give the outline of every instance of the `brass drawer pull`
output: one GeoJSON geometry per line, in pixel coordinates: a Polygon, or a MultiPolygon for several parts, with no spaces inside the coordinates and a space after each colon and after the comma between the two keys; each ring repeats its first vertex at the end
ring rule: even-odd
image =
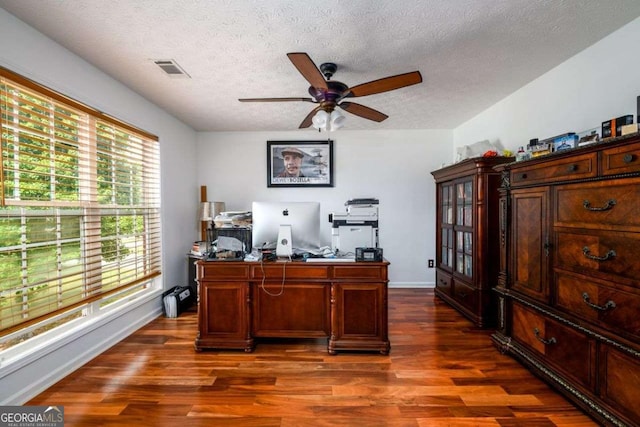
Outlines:
{"type": "Polygon", "coordinates": [[[606,261],[616,256],[616,252],[614,250],[610,250],[603,256],[590,255],[590,250],[589,248],[585,246],[582,250],[585,257],[592,260],[599,261],[606,261]]]}
{"type": "Polygon", "coordinates": [[[534,328],[534,333],[537,339],[541,342],[546,345],[556,344],[557,341],[556,341],[555,337],[551,337],[551,338],[547,340],[541,337],[540,336],[540,332],[538,328],[534,328]]]}
{"type": "Polygon", "coordinates": [[[629,163],[633,162],[636,158],[637,157],[633,154],[625,154],[623,157],[623,162],[628,164],[629,163]]]}
{"type": "Polygon", "coordinates": [[[578,170],[578,165],[574,164],[567,166],[567,172],[574,172],[578,170]]]}
{"type": "Polygon", "coordinates": [[[584,292],[582,295],[583,301],[590,307],[596,310],[602,311],[606,311],[615,308],[616,306],[615,302],[611,300],[607,301],[604,306],[600,306],[589,301],[590,298],[587,292],[584,292]]]}
{"type": "Polygon", "coordinates": [[[592,207],[590,203],[590,201],[586,200],[583,201],[583,207],[588,210],[591,211],[605,211],[613,208],[613,206],[617,204],[615,199],[609,199],[605,204],[604,206],[600,207],[592,207]]]}

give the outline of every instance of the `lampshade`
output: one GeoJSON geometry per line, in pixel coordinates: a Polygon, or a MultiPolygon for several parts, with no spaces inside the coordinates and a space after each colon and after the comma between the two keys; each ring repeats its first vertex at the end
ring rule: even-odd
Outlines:
{"type": "Polygon", "coordinates": [[[345,117],[337,110],[335,110],[331,112],[329,125],[329,130],[332,131],[339,129],[344,125],[345,117]]]}
{"type": "Polygon", "coordinates": [[[200,206],[199,215],[200,221],[212,221],[217,215],[226,210],[225,206],[225,202],[201,202],[200,206]]]}
{"type": "Polygon", "coordinates": [[[312,119],[312,126],[318,130],[333,131],[337,130],[344,125],[345,118],[338,110],[333,110],[330,114],[326,111],[322,110],[319,110],[312,119]]]}
{"type": "Polygon", "coordinates": [[[324,129],[326,130],[329,120],[329,115],[326,111],[322,110],[321,110],[316,113],[312,119],[312,123],[313,127],[319,130],[323,130],[324,129]]]}

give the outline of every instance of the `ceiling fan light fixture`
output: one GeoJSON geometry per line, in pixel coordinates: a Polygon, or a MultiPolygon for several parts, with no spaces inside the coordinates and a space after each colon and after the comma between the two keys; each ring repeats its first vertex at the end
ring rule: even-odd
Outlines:
{"type": "Polygon", "coordinates": [[[344,115],[343,115],[337,110],[333,110],[330,115],[329,128],[330,131],[334,131],[339,129],[343,127],[346,119],[344,115]]]}
{"type": "Polygon", "coordinates": [[[319,110],[314,116],[312,119],[312,125],[315,129],[322,130],[326,130],[328,125],[329,125],[330,116],[327,112],[323,110],[319,110]]]}
{"type": "Polygon", "coordinates": [[[334,110],[329,113],[324,110],[320,110],[312,117],[312,126],[320,131],[324,130],[325,131],[329,132],[337,130],[343,127],[345,120],[345,116],[338,111],[334,110]]]}

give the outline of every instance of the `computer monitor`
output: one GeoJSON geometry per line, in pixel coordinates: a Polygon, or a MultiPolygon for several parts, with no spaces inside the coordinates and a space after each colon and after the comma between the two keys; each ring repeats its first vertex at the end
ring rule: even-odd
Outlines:
{"type": "Polygon", "coordinates": [[[252,247],[260,249],[267,248],[272,249],[276,248],[278,241],[278,236],[281,229],[290,229],[282,226],[290,226],[292,253],[318,253],[320,248],[320,203],[316,202],[252,202],[252,247]]]}

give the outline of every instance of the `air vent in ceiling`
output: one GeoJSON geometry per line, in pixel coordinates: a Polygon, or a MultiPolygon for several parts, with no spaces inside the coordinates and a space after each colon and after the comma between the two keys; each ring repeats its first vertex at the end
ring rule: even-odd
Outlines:
{"type": "Polygon", "coordinates": [[[170,77],[176,77],[191,78],[172,58],[167,60],[154,60],[154,63],[161,69],[170,77]]]}

